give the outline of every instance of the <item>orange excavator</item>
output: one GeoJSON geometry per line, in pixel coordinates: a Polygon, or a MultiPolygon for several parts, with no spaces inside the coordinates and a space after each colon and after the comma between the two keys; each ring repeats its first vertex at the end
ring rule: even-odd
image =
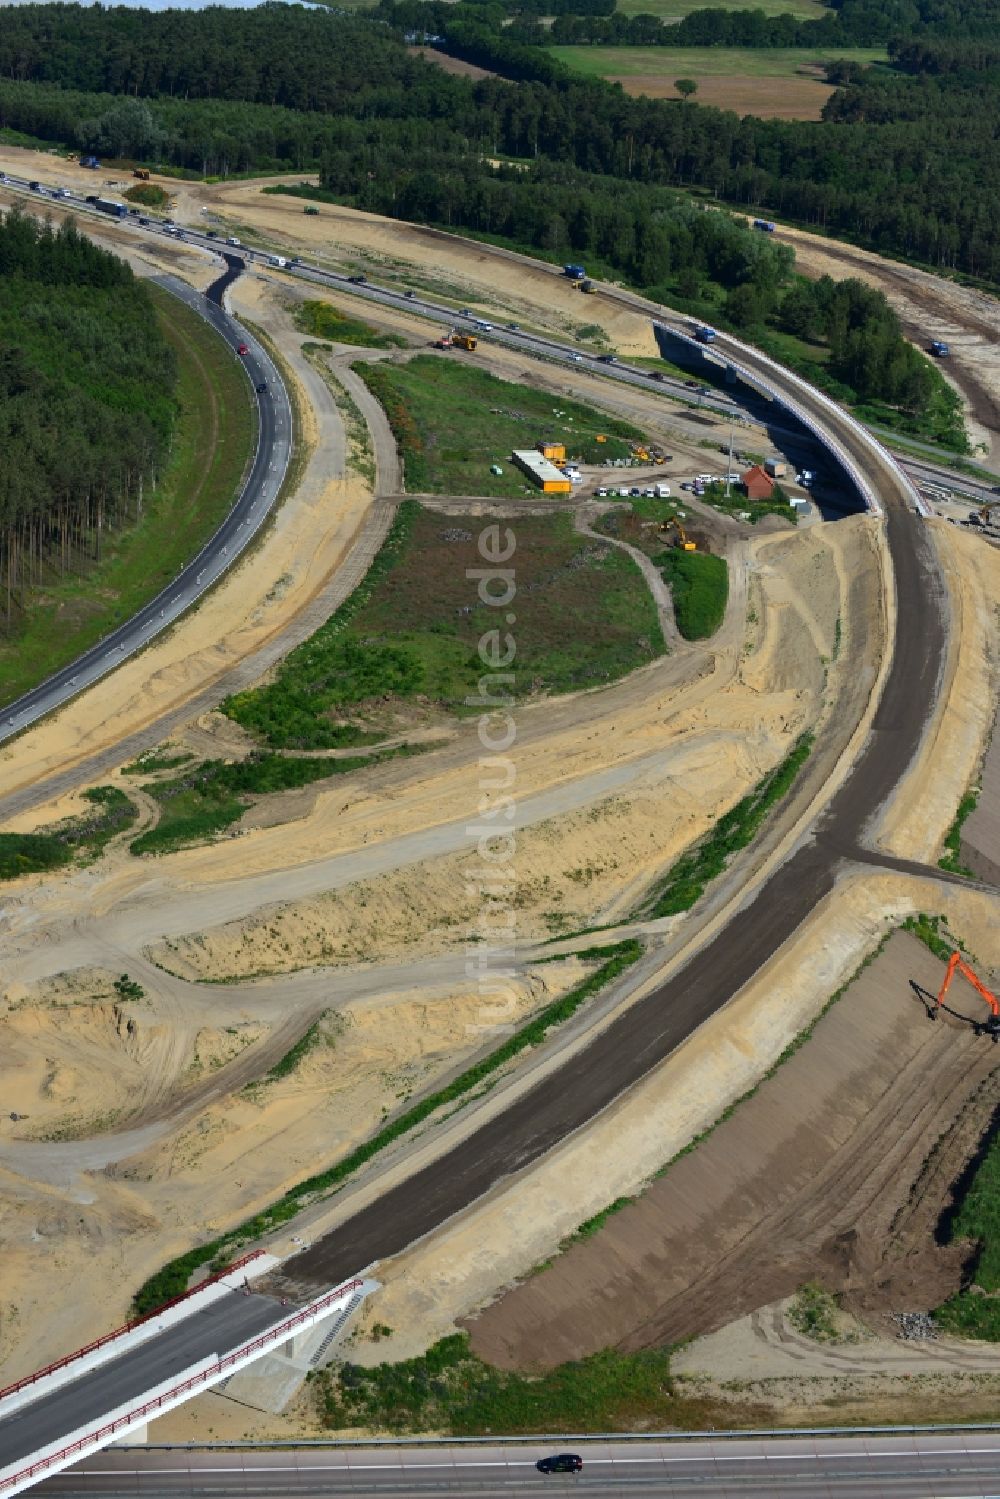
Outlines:
{"type": "Polygon", "coordinates": [[[991,1011],[990,1019],[982,1026],[976,1025],[977,1033],[985,1030],[992,1035],[994,1042],[1000,1041],[1000,1000],[982,983],[969,965],[964,960],[960,952],[956,950],[951,954],[944,979],[937,997],[937,1008],[942,1006],[956,971],[961,973],[980,995],[991,1011]]]}

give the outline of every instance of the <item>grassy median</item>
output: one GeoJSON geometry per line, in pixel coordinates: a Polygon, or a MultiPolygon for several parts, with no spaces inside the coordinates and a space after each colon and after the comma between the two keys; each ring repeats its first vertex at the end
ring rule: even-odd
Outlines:
{"type": "Polygon", "coordinates": [[[252,394],[241,365],[207,323],[172,295],[151,284],[148,289],[166,336],[176,352],[179,366],[178,397],[180,407],[167,468],[154,493],[147,491],[141,522],[125,531],[105,534],[102,560],[78,576],[53,577],[35,591],[24,627],[0,645],[0,704],[7,704],[71,661],[125,621],[172,580],[215,530],[231,506],[254,448],[255,422],[252,394]]]}

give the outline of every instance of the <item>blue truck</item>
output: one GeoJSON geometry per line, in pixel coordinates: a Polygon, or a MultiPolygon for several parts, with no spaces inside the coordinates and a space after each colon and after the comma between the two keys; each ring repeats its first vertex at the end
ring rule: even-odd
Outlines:
{"type": "Polygon", "coordinates": [[[80,157],[79,165],[84,168],[95,170],[100,170],[100,161],[96,156],[90,155],[80,157]]]}
{"type": "Polygon", "coordinates": [[[123,218],[127,216],[128,210],[126,204],[113,200],[97,197],[94,201],[93,206],[100,211],[114,217],[123,218]]]}
{"type": "Polygon", "coordinates": [[[774,221],[768,221],[761,219],[753,219],[753,229],[768,233],[774,233],[776,229],[776,225],[774,221]]]}
{"type": "Polygon", "coordinates": [[[714,342],[716,338],[715,330],[705,325],[696,327],[694,336],[700,343],[709,344],[714,342]]]}
{"type": "Polygon", "coordinates": [[[950,347],[947,342],[939,340],[933,340],[930,345],[930,351],[933,356],[939,358],[944,358],[950,356],[950,347]]]}
{"type": "Polygon", "coordinates": [[[567,277],[575,281],[581,281],[586,279],[586,271],[583,265],[571,263],[563,266],[563,274],[567,277]]]}

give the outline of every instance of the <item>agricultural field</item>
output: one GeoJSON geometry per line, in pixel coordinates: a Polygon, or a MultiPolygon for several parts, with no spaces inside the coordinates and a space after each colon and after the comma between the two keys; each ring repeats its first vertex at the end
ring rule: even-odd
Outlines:
{"type": "Polygon", "coordinates": [[[229,698],[223,706],[228,715],[272,748],[317,749],[365,743],[435,714],[469,712],[464,700],[475,691],[484,669],[477,647],[488,631],[511,628],[515,649],[513,694],[518,700],[607,684],[664,651],[655,604],[634,562],[622,552],[576,533],[569,513],[517,518],[514,551],[516,629],[480,600],[469,571],[484,566],[477,540],[486,523],[481,517],[442,516],[411,501],[401,505],[393,529],[363,585],[321,629],[287,658],[271,684],[229,698]]]}
{"type": "Polygon", "coordinates": [[[403,459],[405,486],[409,492],[464,496],[521,497],[540,493],[509,460],[512,448],[532,448],[542,438],[565,442],[568,458],[591,463],[630,454],[629,441],[643,436],[635,427],[573,401],[499,379],[474,366],[475,355],[456,350],[442,357],[420,356],[404,364],[357,365],[357,370],[386,410],[403,459]],[[504,469],[500,476],[490,472],[494,465],[504,469]]]}
{"type": "Polygon", "coordinates": [[[676,78],[693,78],[699,86],[694,102],[766,118],[817,119],[834,88],[825,81],[824,61],[855,60],[865,64],[886,60],[884,49],[829,49],[819,55],[812,49],[778,49],[558,46],[550,51],[577,72],[619,82],[628,95],[670,99],[680,98],[675,87],[676,78]]]}
{"type": "MultiPolygon", "coordinates": [[[[657,16],[666,21],[680,20],[694,10],[730,10],[746,8],[741,0],[619,0],[616,10],[625,15],[640,14],[657,16]]],[[[790,15],[803,20],[817,20],[828,14],[828,8],[818,0],[756,0],[752,8],[767,16],[790,15]]]]}

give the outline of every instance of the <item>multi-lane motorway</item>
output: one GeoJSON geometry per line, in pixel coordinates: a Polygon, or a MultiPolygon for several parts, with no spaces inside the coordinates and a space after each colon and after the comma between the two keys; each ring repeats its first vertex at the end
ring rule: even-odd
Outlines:
{"type": "Polygon", "coordinates": [[[342,1496],[370,1494],[406,1499],[443,1494],[474,1499],[515,1494],[660,1495],[676,1499],[838,1499],[980,1499],[1000,1493],[1000,1434],[969,1430],[937,1433],[757,1438],[578,1441],[537,1440],[526,1444],[336,1448],[223,1452],[168,1450],[100,1454],[42,1485],[38,1493],[66,1499],[167,1499],[236,1496],[282,1499],[286,1496],[342,1496]],[[534,1466],[540,1457],[568,1449],[584,1458],[580,1474],[544,1476],[534,1466]]]}

